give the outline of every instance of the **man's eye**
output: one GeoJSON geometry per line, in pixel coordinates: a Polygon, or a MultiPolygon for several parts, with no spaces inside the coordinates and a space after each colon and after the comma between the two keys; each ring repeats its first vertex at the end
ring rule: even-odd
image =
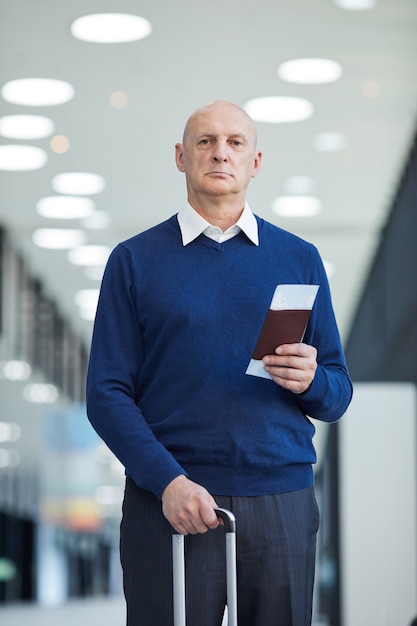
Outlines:
{"type": "Polygon", "coordinates": [[[210,140],[206,138],[207,139],[201,139],[199,143],[202,145],[208,145],[210,142],[210,140]]]}

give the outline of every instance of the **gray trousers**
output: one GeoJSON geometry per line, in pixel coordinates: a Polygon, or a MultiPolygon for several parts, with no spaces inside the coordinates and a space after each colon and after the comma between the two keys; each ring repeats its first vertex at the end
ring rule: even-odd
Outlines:
{"type": "MultiPolygon", "coordinates": [[[[236,497],[214,496],[218,505],[232,510],[236,518],[237,538],[238,626],[311,626],[316,543],[319,515],[313,487],[290,493],[255,497],[236,497]]],[[[152,494],[139,488],[131,479],[127,478],[123,509],[120,544],[127,612],[127,626],[172,626],[173,620],[171,537],[173,530],[162,514],[160,501],[152,494]]],[[[225,554],[224,529],[220,527],[201,535],[188,535],[185,541],[186,563],[187,626],[221,626],[226,597],[225,554]]]]}

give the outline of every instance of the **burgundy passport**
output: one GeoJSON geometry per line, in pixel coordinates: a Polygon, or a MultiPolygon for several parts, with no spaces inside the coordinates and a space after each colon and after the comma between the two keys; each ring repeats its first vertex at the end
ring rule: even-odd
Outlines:
{"type": "Polygon", "coordinates": [[[266,355],[275,353],[276,347],[283,344],[297,343],[302,341],[304,333],[312,310],[297,309],[277,310],[269,309],[252,355],[253,359],[260,360],[266,355]]]}
{"type": "Polygon", "coordinates": [[[276,287],[272,300],[261,329],[246,372],[248,374],[269,378],[269,374],[264,370],[262,358],[269,354],[274,354],[277,347],[283,344],[298,343],[302,341],[314,303],[319,286],[304,284],[281,284],[276,287]]]}

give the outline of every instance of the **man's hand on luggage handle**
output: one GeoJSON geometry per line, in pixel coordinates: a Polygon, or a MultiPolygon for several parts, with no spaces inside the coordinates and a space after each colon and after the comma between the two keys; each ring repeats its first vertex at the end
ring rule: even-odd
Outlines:
{"type": "Polygon", "coordinates": [[[162,494],[162,506],[163,514],[178,533],[185,535],[190,534],[205,533],[210,529],[214,529],[220,524],[217,516],[213,509],[217,506],[216,502],[207,490],[200,485],[190,480],[184,475],[180,475],[170,482],[162,494]]]}

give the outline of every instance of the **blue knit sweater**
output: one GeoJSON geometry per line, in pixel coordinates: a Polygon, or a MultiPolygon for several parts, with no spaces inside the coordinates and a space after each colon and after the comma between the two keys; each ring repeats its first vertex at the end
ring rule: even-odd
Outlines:
{"type": "Polygon", "coordinates": [[[330,423],[341,417],[350,402],[352,390],[333,313],[327,280],[318,252],[311,244],[259,218],[259,246],[253,245],[242,232],[221,245],[203,235],[183,247],[177,217],[173,216],[165,222],[118,245],[111,254],[104,275],[94,328],[87,381],[87,411],[92,425],[123,464],[136,483],[160,497],[167,484],[179,474],[185,474],[215,495],[257,495],[286,492],[305,488],[313,483],[312,464],[317,460],[312,442],[314,427],[307,415],[330,423]],[[318,349],[318,368],[311,388],[304,395],[295,395],[270,380],[244,374],[275,288],[278,283],[312,283],[320,286],[304,340],[318,349]]]}

